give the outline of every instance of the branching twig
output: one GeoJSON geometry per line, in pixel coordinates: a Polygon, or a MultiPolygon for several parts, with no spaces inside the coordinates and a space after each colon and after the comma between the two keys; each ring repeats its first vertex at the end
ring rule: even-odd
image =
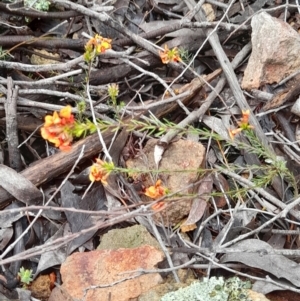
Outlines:
{"type": "Polygon", "coordinates": [[[36,66],[27,64],[12,62],[1,60],[0,61],[0,68],[13,69],[30,72],[44,72],[58,70],[64,71],[68,71],[72,69],[73,67],[82,62],[83,62],[83,57],[81,56],[79,57],[74,59],[70,61],[64,63],[54,64],[42,65],[38,65],[36,66]]]}
{"type": "MultiPolygon", "coordinates": [[[[7,247],[5,251],[0,255],[0,260],[4,258],[14,247],[29,231],[33,226],[34,224],[41,215],[43,211],[41,208],[38,213],[37,213],[35,217],[21,235],[11,244],[7,247]]],[[[46,203],[45,206],[47,206],[55,197],[62,187],[73,173],[76,167],[82,158],[84,154],[84,150],[85,146],[83,146],[81,151],[78,157],[73,166],[68,174],[64,179],[60,185],[46,203]]]]}

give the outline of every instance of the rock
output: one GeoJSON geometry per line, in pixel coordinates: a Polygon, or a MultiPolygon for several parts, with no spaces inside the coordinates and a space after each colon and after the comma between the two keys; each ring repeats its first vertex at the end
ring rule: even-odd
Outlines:
{"type": "Polygon", "coordinates": [[[295,102],[291,109],[291,112],[296,115],[299,116],[300,116],[300,96],[295,102]]]}
{"type": "Polygon", "coordinates": [[[247,90],[256,89],[265,84],[277,83],[300,68],[300,58],[299,54],[300,50],[300,36],[292,27],[283,21],[270,16],[267,12],[262,12],[253,16],[251,24],[252,28],[252,51],[244,76],[242,83],[242,88],[247,90]]]}
{"type": "Polygon", "coordinates": [[[262,294],[254,291],[252,290],[248,290],[248,297],[253,301],[271,301],[262,294]]]}
{"type": "Polygon", "coordinates": [[[70,296],[68,296],[66,292],[62,291],[60,287],[55,287],[52,291],[49,299],[47,300],[50,301],[76,301],[70,296]]]}
{"type": "Polygon", "coordinates": [[[86,289],[90,288],[86,294],[85,301],[103,300],[118,301],[128,301],[138,297],[139,295],[162,282],[162,278],[158,273],[154,274],[147,274],[132,278],[133,274],[124,272],[133,271],[139,269],[153,269],[157,263],[163,260],[163,256],[162,252],[151,246],[146,245],[141,247],[130,249],[106,250],[99,250],[83,253],[75,253],[68,257],[61,267],[62,284],[61,289],[73,298],[82,300],[86,289]]]}
{"type": "MultiPolygon", "coordinates": [[[[178,191],[182,194],[190,194],[194,192],[195,187],[186,188],[190,185],[197,182],[199,174],[196,170],[203,166],[205,155],[205,147],[200,143],[188,140],[181,140],[171,143],[164,153],[160,164],[159,169],[166,171],[159,174],[160,179],[162,180],[163,186],[167,188],[171,193],[178,191]]],[[[149,139],[141,153],[135,159],[129,159],[126,163],[128,169],[137,169],[146,172],[135,174],[131,172],[131,176],[137,181],[141,181],[145,187],[149,187],[155,184],[153,180],[154,174],[150,174],[148,170],[155,170],[154,155],[154,148],[157,142],[157,139],[149,139]]],[[[166,226],[171,225],[175,225],[188,215],[191,208],[193,198],[188,198],[184,197],[181,201],[178,197],[172,202],[172,198],[168,198],[167,203],[168,207],[157,214],[153,216],[155,221],[161,222],[161,215],[166,226]]],[[[143,195],[141,197],[143,201],[150,201],[151,199],[143,195]]]]}
{"type": "MultiPolygon", "coordinates": [[[[38,55],[34,54],[31,57],[31,63],[34,65],[40,65],[53,64],[57,64],[60,62],[57,60],[53,60],[49,58],[47,59],[38,55]]],[[[47,55],[48,57],[52,57],[58,59],[60,58],[59,54],[54,54],[45,50],[41,50],[35,49],[35,52],[39,53],[43,55],[47,55]]]]}
{"type": "Polygon", "coordinates": [[[160,246],[154,237],[152,237],[145,227],[141,225],[136,225],[121,229],[114,229],[107,232],[109,233],[104,234],[102,238],[101,237],[101,242],[97,249],[101,250],[106,249],[113,249],[113,250],[121,248],[134,248],[139,247],[143,245],[149,245],[154,247],[160,250],[160,246]]]}
{"type": "Polygon", "coordinates": [[[162,297],[159,301],[187,301],[185,300],[194,301],[202,300],[209,301],[218,301],[220,300],[233,301],[237,300],[242,301],[270,301],[264,295],[255,292],[247,288],[252,285],[247,281],[243,282],[237,277],[233,277],[226,280],[222,277],[216,278],[215,276],[210,278],[205,278],[201,281],[196,281],[187,287],[179,289],[175,291],[169,292],[162,297]]]}
{"type": "Polygon", "coordinates": [[[138,297],[138,301],[160,301],[163,296],[169,292],[178,290],[178,289],[186,287],[193,283],[196,279],[192,271],[193,270],[180,269],[178,271],[177,269],[177,274],[180,280],[180,283],[177,283],[174,278],[172,274],[169,274],[166,279],[164,283],[158,285],[146,292],[142,294],[138,297]]]}
{"type": "Polygon", "coordinates": [[[163,296],[169,292],[174,291],[176,291],[181,288],[188,286],[188,284],[182,283],[165,283],[160,285],[159,285],[140,295],[138,299],[138,301],[150,301],[148,300],[155,301],[160,301],[163,296]]]}
{"type": "Polygon", "coordinates": [[[300,294],[295,292],[286,290],[282,291],[278,291],[278,290],[271,293],[267,294],[267,296],[270,300],[275,301],[289,301],[300,300],[300,294]]]}
{"type": "Polygon", "coordinates": [[[43,300],[48,300],[51,293],[51,280],[49,276],[50,275],[40,275],[34,280],[30,286],[30,291],[32,292],[32,296],[38,299],[43,300]]]}

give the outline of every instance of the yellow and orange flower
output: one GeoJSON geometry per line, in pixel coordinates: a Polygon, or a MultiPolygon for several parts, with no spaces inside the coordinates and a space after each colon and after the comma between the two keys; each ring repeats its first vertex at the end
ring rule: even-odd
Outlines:
{"type": "Polygon", "coordinates": [[[167,188],[166,188],[161,185],[162,183],[160,179],[155,183],[155,185],[148,187],[145,191],[145,195],[153,199],[157,199],[167,194],[168,191],[167,188]]]}
{"type": "Polygon", "coordinates": [[[233,129],[229,130],[229,135],[232,140],[234,139],[235,135],[236,135],[244,130],[254,129],[253,128],[255,127],[249,124],[250,110],[242,110],[242,117],[240,121],[238,121],[239,128],[235,129],[233,129]]]}
{"type": "Polygon", "coordinates": [[[61,109],[59,113],[54,112],[52,116],[48,114],[45,118],[45,122],[44,125],[41,129],[41,134],[44,139],[50,142],[55,144],[55,147],[57,147],[64,151],[68,151],[71,147],[71,142],[73,141],[72,130],[75,123],[74,116],[71,112],[71,107],[69,105],[61,109]]]}
{"type": "Polygon", "coordinates": [[[176,47],[172,48],[174,49],[169,49],[167,45],[168,44],[165,44],[164,49],[164,51],[159,51],[159,54],[163,64],[167,64],[170,62],[177,62],[181,61],[180,54],[179,56],[178,48],[176,47]]]}
{"type": "Polygon", "coordinates": [[[101,41],[97,46],[97,53],[102,53],[109,49],[113,48],[112,47],[111,45],[112,39],[105,38],[101,37],[100,41],[101,41]]]}
{"type": "Polygon", "coordinates": [[[101,181],[103,185],[107,185],[107,179],[114,168],[114,166],[113,162],[107,162],[100,160],[102,159],[97,158],[95,163],[91,166],[89,177],[90,181],[94,182],[95,181],[101,181]]]}
{"type": "Polygon", "coordinates": [[[97,34],[96,33],[95,37],[91,38],[87,43],[85,46],[85,52],[84,57],[87,62],[89,62],[93,60],[95,56],[106,51],[107,50],[112,48],[111,44],[112,40],[107,38],[103,38],[103,37],[97,34]]]}
{"type": "Polygon", "coordinates": [[[240,121],[239,120],[238,125],[243,129],[250,129],[248,128],[252,129],[254,127],[250,125],[249,124],[250,110],[242,110],[242,117],[240,121]]]}

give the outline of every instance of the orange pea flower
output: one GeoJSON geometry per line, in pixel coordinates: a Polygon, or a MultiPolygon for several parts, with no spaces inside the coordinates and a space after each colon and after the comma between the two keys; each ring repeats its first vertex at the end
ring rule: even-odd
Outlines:
{"type": "Polygon", "coordinates": [[[180,56],[178,52],[178,48],[176,47],[172,48],[174,49],[169,49],[167,45],[168,44],[165,44],[164,49],[164,51],[159,51],[159,54],[161,59],[163,63],[163,64],[167,64],[172,61],[173,62],[177,62],[181,61],[181,60],[180,56]]]}
{"type": "Polygon", "coordinates": [[[73,139],[72,135],[68,134],[69,133],[63,132],[58,134],[54,134],[48,131],[48,129],[42,128],[41,131],[42,137],[55,145],[55,147],[56,147],[63,151],[69,151],[71,148],[71,143],[73,140],[73,139]]]}
{"type": "Polygon", "coordinates": [[[48,114],[45,118],[45,122],[44,125],[41,129],[41,134],[44,139],[50,142],[55,144],[55,147],[57,147],[64,151],[68,151],[71,147],[71,142],[73,141],[73,137],[71,132],[75,124],[74,116],[71,112],[71,107],[69,105],[61,109],[59,113],[54,112],[52,116],[48,114]]]}
{"type": "Polygon", "coordinates": [[[107,38],[102,38],[101,36],[100,42],[101,40],[100,44],[97,45],[97,53],[102,53],[106,51],[107,50],[112,48],[111,44],[112,40],[107,38]]]}
{"type": "Polygon", "coordinates": [[[112,162],[108,162],[102,161],[103,160],[97,158],[95,163],[91,166],[89,177],[90,181],[94,182],[95,181],[101,181],[103,185],[107,185],[107,179],[114,167],[114,165],[112,162]]]}
{"type": "Polygon", "coordinates": [[[229,135],[232,140],[234,139],[235,135],[236,135],[244,130],[254,129],[253,128],[255,127],[249,124],[250,110],[242,110],[242,117],[240,121],[238,121],[239,128],[235,129],[233,129],[229,130],[229,135]]]}
{"type": "Polygon", "coordinates": [[[97,34],[96,33],[95,37],[91,38],[87,43],[85,46],[85,52],[84,57],[87,62],[92,61],[96,55],[97,55],[106,51],[107,50],[112,48],[111,44],[112,40],[107,38],[103,38],[103,37],[97,34]]]}
{"type": "Polygon", "coordinates": [[[238,133],[242,132],[242,129],[240,128],[236,128],[238,129],[230,129],[229,131],[229,135],[232,140],[234,140],[234,138],[238,133]]]}
{"type": "Polygon", "coordinates": [[[167,194],[167,189],[160,185],[163,184],[159,178],[154,186],[151,186],[145,190],[145,195],[153,199],[157,199],[167,194]]]}

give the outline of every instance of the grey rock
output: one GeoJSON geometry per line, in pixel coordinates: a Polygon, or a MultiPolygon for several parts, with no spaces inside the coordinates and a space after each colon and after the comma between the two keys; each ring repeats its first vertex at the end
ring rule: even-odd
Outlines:
{"type": "Polygon", "coordinates": [[[251,22],[252,32],[252,51],[244,76],[242,83],[242,88],[247,90],[256,89],[265,84],[277,83],[300,68],[300,58],[299,54],[300,50],[300,36],[290,25],[279,19],[272,17],[265,12],[261,12],[253,17],[251,22]]]}

